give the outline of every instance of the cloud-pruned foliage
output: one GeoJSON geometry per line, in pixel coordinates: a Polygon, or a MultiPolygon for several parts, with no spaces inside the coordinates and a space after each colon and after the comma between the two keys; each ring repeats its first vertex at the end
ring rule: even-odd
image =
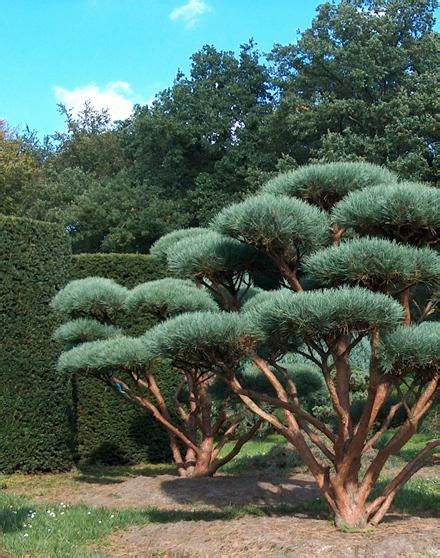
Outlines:
{"type": "Polygon", "coordinates": [[[210,230],[199,227],[192,227],[194,228],[181,229],[171,232],[159,238],[150,248],[150,254],[161,263],[166,264],[169,250],[176,243],[185,238],[190,238],[206,234],[210,230]]]}
{"type": "Polygon", "coordinates": [[[200,279],[207,278],[215,281],[217,277],[226,274],[244,273],[255,267],[259,254],[255,249],[236,240],[220,234],[215,231],[211,231],[205,235],[194,238],[186,238],[172,245],[168,252],[168,265],[170,270],[179,277],[191,279],[200,279]]]}
{"type": "Polygon", "coordinates": [[[71,348],[76,345],[81,343],[102,340],[122,334],[122,330],[114,325],[102,323],[96,320],[88,318],[77,318],[79,319],[69,321],[63,324],[56,329],[53,336],[55,340],[64,344],[66,348],[71,348]]]}
{"type": "Polygon", "coordinates": [[[440,369],[440,322],[426,322],[419,325],[415,325],[408,327],[402,326],[397,328],[383,337],[381,348],[381,365],[386,372],[393,373],[400,375],[405,374],[416,374],[421,381],[425,381],[432,378],[432,376],[439,373],[440,369]]]}
{"type": "Polygon", "coordinates": [[[129,290],[110,279],[99,277],[89,277],[82,279],[74,280],[69,283],[53,298],[52,303],[53,308],[63,315],[68,317],[75,318],[91,316],[104,319],[108,318],[123,307],[128,291],[129,290]]]}
{"type": "Polygon", "coordinates": [[[295,293],[283,290],[274,293],[266,298],[260,304],[256,304],[245,314],[248,318],[265,336],[290,338],[294,336],[302,340],[315,339],[325,339],[330,340],[338,335],[353,333],[368,334],[373,328],[392,329],[400,323],[403,314],[401,306],[388,296],[358,287],[344,287],[339,289],[326,289],[314,291],[295,293]]]}
{"type": "Polygon", "coordinates": [[[349,192],[362,189],[371,186],[391,184],[397,182],[397,176],[385,168],[367,162],[335,162],[303,166],[297,169],[281,174],[270,180],[263,186],[262,192],[275,195],[297,197],[328,211],[349,192]]]}
{"type": "Polygon", "coordinates": [[[343,284],[358,285],[374,290],[387,291],[404,288],[420,283],[435,285],[440,284],[440,258],[436,253],[427,248],[422,249],[410,246],[406,246],[389,240],[376,238],[361,238],[347,241],[338,246],[330,247],[316,252],[307,258],[304,263],[304,270],[319,280],[325,286],[338,286],[343,284]]]}
{"type": "Polygon", "coordinates": [[[214,312],[219,309],[216,303],[206,290],[198,288],[191,281],[172,278],[166,278],[141,284],[130,291],[125,301],[125,308],[128,313],[134,312],[147,314],[155,318],[162,320],[184,312],[199,311],[210,311],[214,312]]]}
{"type": "Polygon", "coordinates": [[[225,234],[247,243],[273,256],[282,256],[288,261],[296,261],[301,254],[326,245],[330,242],[329,227],[329,221],[323,212],[303,201],[283,196],[275,196],[268,194],[252,197],[245,201],[225,208],[214,220],[212,226],[221,233],[225,234]]]}
{"type": "Polygon", "coordinates": [[[440,189],[413,182],[404,182],[386,187],[376,186],[350,193],[333,208],[332,219],[338,226],[353,229],[357,234],[379,236],[397,240],[401,242],[418,245],[428,244],[433,245],[439,241],[440,223],[440,189]]]}

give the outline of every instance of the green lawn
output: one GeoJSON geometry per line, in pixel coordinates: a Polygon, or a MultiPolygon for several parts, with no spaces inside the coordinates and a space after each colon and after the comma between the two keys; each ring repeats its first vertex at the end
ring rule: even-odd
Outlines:
{"type": "MultiPolygon", "coordinates": [[[[426,443],[433,439],[433,435],[428,433],[418,433],[412,437],[399,453],[398,457],[406,461],[409,461],[415,458],[418,453],[425,447],[426,443]]],[[[384,434],[381,438],[380,443],[375,447],[383,447],[395,433],[392,429],[384,434]]],[[[440,454],[440,447],[436,447],[433,452],[435,454],[440,454]]]]}

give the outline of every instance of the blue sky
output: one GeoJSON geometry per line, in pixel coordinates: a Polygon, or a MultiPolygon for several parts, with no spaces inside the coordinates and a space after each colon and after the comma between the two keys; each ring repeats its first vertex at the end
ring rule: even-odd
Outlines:
{"type": "Polygon", "coordinates": [[[96,104],[109,104],[115,117],[124,117],[135,102],[144,103],[152,99],[156,93],[171,84],[179,68],[186,72],[190,68],[189,56],[206,44],[214,44],[218,49],[235,50],[253,36],[262,52],[269,51],[275,42],[285,43],[295,41],[297,28],[304,29],[309,26],[319,2],[314,0],[179,0],[0,0],[0,19],[2,31],[0,101],[0,119],[4,119],[13,127],[23,127],[27,124],[41,135],[62,128],[62,120],[57,111],[56,103],[61,101],[74,108],[86,97],[92,98],[96,104]]]}
{"type": "Polygon", "coordinates": [[[107,105],[115,118],[127,117],[134,103],[144,103],[150,101],[156,93],[171,84],[179,68],[186,72],[190,66],[189,56],[206,44],[213,44],[219,49],[235,51],[252,36],[262,52],[268,52],[274,43],[289,43],[296,39],[298,29],[303,30],[309,26],[321,0],[20,0],[0,0],[0,20],[2,32],[0,99],[0,119],[6,120],[11,127],[23,128],[26,124],[41,136],[63,127],[62,120],[57,111],[56,103],[61,102],[75,109],[88,97],[97,106],[107,105]]]}

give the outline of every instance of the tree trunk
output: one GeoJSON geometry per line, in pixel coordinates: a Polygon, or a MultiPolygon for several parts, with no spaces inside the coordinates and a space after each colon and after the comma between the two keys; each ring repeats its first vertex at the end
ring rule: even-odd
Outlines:
{"type": "Polygon", "coordinates": [[[336,528],[343,530],[365,530],[368,526],[368,518],[365,506],[354,505],[350,506],[345,505],[340,511],[340,513],[335,514],[334,520],[336,528]]]}
{"type": "Polygon", "coordinates": [[[199,453],[192,477],[203,477],[212,476],[215,471],[212,471],[211,465],[214,442],[213,437],[205,437],[200,444],[199,453]]]}

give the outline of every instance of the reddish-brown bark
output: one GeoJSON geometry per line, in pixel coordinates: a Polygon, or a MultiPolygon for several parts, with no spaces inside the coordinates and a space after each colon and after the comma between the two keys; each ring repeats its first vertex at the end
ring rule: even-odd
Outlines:
{"type": "Polygon", "coordinates": [[[129,370],[124,371],[131,377],[134,385],[129,385],[121,379],[114,376],[103,378],[118,393],[133,404],[150,413],[168,432],[171,453],[180,477],[204,477],[214,475],[219,468],[231,460],[248,440],[254,436],[261,424],[261,420],[257,420],[247,431],[237,437],[236,432],[241,422],[241,417],[232,415],[227,408],[228,400],[214,417],[213,410],[207,387],[209,380],[207,375],[193,370],[185,372],[185,378],[177,388],[174,399],[174,405],[180,415],[180,421],[175,421],[171,415],[153,374],[147,370],[141,378],[129,370]],[[189,392],[186,408],[179,400],[179,394],[185,386],[189,392]],[[233,440],[233,448],[220,459],[219,455],[225,444],[233,440]]]}
{"type": "MultiPolygon", "coordinates": [[[[334,513],[335,523],[338,527],[363,529],[370,524],[377,524],[388,510],[397,491],[426,461],[435,446],[440,445],[440,440],[431,442],[418,456],[401,471],[378,498],[372,502],[368,500],[378,478],[390,456],[396,454],[416,431],[421,419],[430,407],[440,387],[439,376],[432,378],[418,393],[410,408],[406,400],[393,406],[380,427],[374,432],[375,424],[380,411],[394,389],[389,377],[382,375],[378,367],[377,354],[380,339],[378,331],[373,331],[368,395],[360,419],[354,424],[351,414],[349,386],[350,374],[349,351],[352,344],[349,336],[345,335],[336,339],[329,350],[334,364],[330,367],[325,354],[321,364],[338,421],[338,428],[335,434],[317,419],[301,409],[294,382],[287,377],[283,384],[274,373],[269,363],[257,355],[252,355],[252,360],[272,385],[276,395],[270,396],[244,388],[231,370],[227,378],[228,384],[248,408],[263,420],[268,422],[293,445],[313,475],[325,499],[334,513]],[[408,407],[408,417],[388,443],[373,457],[364,476],[360,475],[363,456],[389,427],[394,415],[403,404],[408,407]],[[274,407],[282,410],[285,419],[281,420],[266,408],[262,408],[261,403],[269,403],[274,407]],[[310,450],[305,438],[321,452],[323,460],[310,450]]],[[[405,398],[414,395],[414,386],[410,386],[405,398]]]]}

